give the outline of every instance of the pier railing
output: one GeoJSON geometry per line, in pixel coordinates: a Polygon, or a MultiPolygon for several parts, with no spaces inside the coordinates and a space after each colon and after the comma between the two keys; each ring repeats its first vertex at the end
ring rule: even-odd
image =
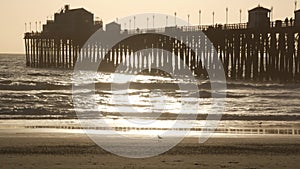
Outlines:
{"type": "MultiPolygon", "coordinates": [[[[239,23],[237,24],[223,24],[207,25],[203,25],[183,26],[163,27],[158,28],[138,29],[126,29],[121,31],[121,35],[123,33],[127,34],[131,34],[150,33],[160,33],[165,32],[169,30],[173,30],[187,32],[192,31],[205,31],[209,29],[228,30],[235,30],[248,29],[248,23],[239,23]]],[[[270,22],[270,27],[268,28],[292,27],[294,26],[295,20],[291,20],[287,21],[276,21],[270,22]]]]}
{"type": "Polygon", "coordinates": [[[204,25],[186,26],[178,26],[166,27],[142,29],[126,29],[121,31],[121,34],[131,34],[150,33],[162,33],[168,31],[177,31],[188,32],[201,31],[205,31],[209,29],[229,30],[242,29],[247,29],[247,23],[242,23],[238,24],[227,24],[223,25],[219,24],[213,25],[204,25]]]}
{"type": "MultiPolygon", "coordinates": [[[[179,26],[163,27],[155,28],[135,29],[129,29],[121,30],[120,34],[131,34],[150,33],[164,33],[164,32],[173,30],[174,31],[190,32],[199,31],[205,31],[210,29],[225,30],[235,30],[248,29],[248,23],[240,23],[238,24],[227,24],[203,25],[183,26],[179,26]]],[[[293,27],[294,25],[295,20],[289,20],[288,22],[282,21],[276,21],[270,22],[270,27],[268,28],[293,27]]],[[[31,32],[27,32],[26,31],[25,36],[31,37],[29,36],[39,36],[42,32],[33,31],[31,32]]],[[[97,24],[99,24],[98,21],[97,24]]]]}

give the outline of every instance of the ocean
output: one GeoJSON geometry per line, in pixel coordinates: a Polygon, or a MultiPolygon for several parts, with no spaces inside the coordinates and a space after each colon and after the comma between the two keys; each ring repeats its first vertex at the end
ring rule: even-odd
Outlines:
{"type": "MultiPolygon", "coordinates": [[[[182,94],[189,95],[188,91],[183,91],[170,87],[179,83],[189,83],[187,79],[173,78],[165,76],[158,76],[140,75],[134,76],[130,89],[123,91],[112,91],[109,86],[112,82],[113,73],[87,73],[91,78],[86,85],[95,84],[96,88],[95,92],[91,94],[96,102],[97,106],[89,107],[88,100],[81,103],[87,106],[79,110],[74,108],[72,84],[74,79],[72,70],[42,69],[25,67],[25,55],[4,54],[0,54],[0,125],[31,127],[39,127],[70,126],[69,129],[81,129],[80,125],[77,121],[78,117],[76,110],[81,112],[80,118],[88,118],[92,115],[87,113],[86,117],[81,116],[85,111],[97,114],[97,118],[107,119],[115,127],[121,127],[121,129],[132,129],[135,127],[134,122],[137,118],[147,121],[155,121],[154,123],[148,124],[148,128],[143,129],[162,129],[167,126],[172,125],[179,113],[195,115],[196,119],[181,119],[183,122],[192,124],[194,129],[200,128],[204,125],[207,115],[213,113],[211,105],[213,100],[210,98],[209,81],[200,79],[197,85],[204,88],[199,88],[199,92],[202,97],[198,98],[200,103],[198,110],[190,109],[181,110],[181,103],[179,98],[182,94]],[[111,102],[112,96],[117,98],[117,102],[111,102]],[[128,96],[131,101],[127,102],[128,96]]],[[[244,132],[248,132],[248,134],[259,134],[260,129],[270,129],[263,134],[300,134],[300,84],[295,84],[240,82],[231,82],[227,82],[227,91],[213,91],[222,94],[226,94],[224,109],[221,120],[218,124],[218,128],[225,129],[217,131],[230,132],[233,128],[235,133],[244,132]]],[[[186,100],[187,107],[193,107],[192,101],[186,100]]],[[[92,91],[87,90],[79,91],[89,93],[92,91]]]]}

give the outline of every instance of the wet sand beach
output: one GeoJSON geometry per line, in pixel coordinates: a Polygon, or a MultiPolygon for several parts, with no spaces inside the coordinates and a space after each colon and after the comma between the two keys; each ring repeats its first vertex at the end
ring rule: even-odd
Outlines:
{"type": "Polygon", "coordinates": [[[117,156],[105,151],[99,147],[84,134],[56,133],[41,133],[3,132],[0,135],[0,158],[1,163],[0,168],[6,169],[9,168],[101,168],[162,168],[229,168],[260,169],[265,168],[280,169],[285,168],[294,169],[300,166],[300,136],[242,136],[220,137],[213,137],[203,144],[199,144],[197,138],[186,138],[178,145],[165,153],[155,157],[139,159],[131,159],[117,156]]]}

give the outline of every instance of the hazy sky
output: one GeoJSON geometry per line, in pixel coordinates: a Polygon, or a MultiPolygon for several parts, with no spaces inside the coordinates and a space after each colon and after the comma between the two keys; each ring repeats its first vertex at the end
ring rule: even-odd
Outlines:
{"type": "MultiPolygon", "coordinates": [[[[259,5],[269,8],[274,7],[274,19],[283,19],[287,17],[294,17],[295,0],[2,0],[0,7],[0,19],[1,23],[0,40],[0,53],[24,53],[23,34],[25,31],[25,23],[32,23],[32,29],[35,29],[35,22],[38,21],[45,23],[47,17],[53,17],[53,14],[56,12],[66,4],[70,4],[72,8],[83,7],[92,12],[95,16],[102,18],[105,24],[114,20],[118,17],[119,18],[140,13],[161,13],[173,15],[176,10],[177,16],[187,20],[187,15],[190,14],[190,19],[192,24],[198,24],[198,12],[201,8],[202,14],[202,24],[212,24],[212,12],[215,11],[215,23],[225,23],[225,8],[229,7],[229,23],[239,23],[239,10],[242,9],[242,22],[247,22],[248,10],[259,5]]],[[[298,0],[298,5],[300,8],[300,0],[298,0]]]]}

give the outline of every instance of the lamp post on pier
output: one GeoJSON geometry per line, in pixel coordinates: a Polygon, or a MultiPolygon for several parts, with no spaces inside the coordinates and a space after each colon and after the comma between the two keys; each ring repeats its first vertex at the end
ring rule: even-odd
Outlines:
{"type": "Polygon", "coordinates": [[[153,30],[155,26],[155,15],[153,15],[153,30]]]}
{"type": "Polygon", "coordinates": [[[272,5],[271,10],[271,22],[273,22],[273,13],[274,9],[272,5]]]}
{"type": "Polygon", "coordinates": [[[147,30],[149,27],[149,17],[147,17],[147,30]]]}
{"type": "Polygon", "coordinates": [[[190,14],[187,15],[188,19],[188,26],[190,26],[190,14]]]}
{"type": "Polygon", "coordinates": [[[168,16],[166,16],[166,28],[168,25],[168,16]]]}
{"type": "Polygon", "coordinates": [[[212,13],[213,17],[213,27],[214,25],[214,18],[215,12],[212,13]]]}
{"type": "Polygon", "coordinates": [[[201,25],[201,10],[199,10],[199,25],[201,25]]]}
{"type": "Polygon", "coordinates": [[[134,28],[133,29],[137,28],[136,27],[136,16],[134,16],[134,28]]]}
{"type": "Polygon", "coordinates": [[[226,26],[228,23],[228,7],[226,7],[226,26]]]}
{"type": "Polygon", "coordinates": [[[177,13],[176,12],[174,13],[175,17],[175,26],[177,26],[176,19],[177,13]]]}
{"type": "Polygon", "coordinates": [[[242,21],[241,22],[242,18],[242,9],[240,9],[240,25],[242,21]]]}

